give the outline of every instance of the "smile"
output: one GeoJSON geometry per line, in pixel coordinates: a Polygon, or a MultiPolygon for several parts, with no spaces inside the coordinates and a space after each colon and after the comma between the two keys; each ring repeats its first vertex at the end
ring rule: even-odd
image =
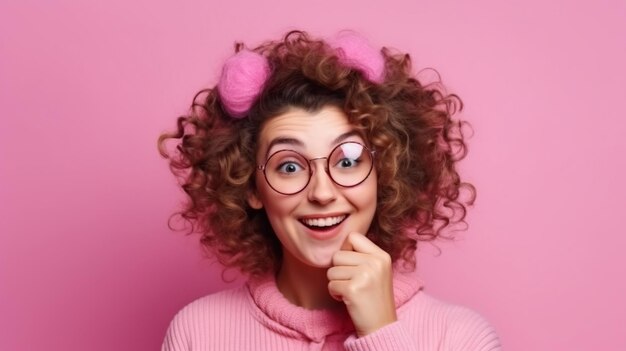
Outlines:
{"type": "Polygon", "coordinates": [[[337,225],[341,223],[348,215],[341,215],[339,216],[328,217],[320,218],[304,218],[300,219],[300,223],[301,222],[308,227],[313,228],[321,228],[332,227],[337,225]]]}

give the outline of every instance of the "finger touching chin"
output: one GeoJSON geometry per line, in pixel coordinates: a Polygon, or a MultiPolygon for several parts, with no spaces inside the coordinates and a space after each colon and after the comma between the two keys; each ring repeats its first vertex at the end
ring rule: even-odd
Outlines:
{"type": "Polygon", "coordinates": [[[340,249],[346,251],[354,251],[354,248],[352,242],[354,236],[362,235],[362,234],[355,232],[350,232],[346,237],[340,249]]]}

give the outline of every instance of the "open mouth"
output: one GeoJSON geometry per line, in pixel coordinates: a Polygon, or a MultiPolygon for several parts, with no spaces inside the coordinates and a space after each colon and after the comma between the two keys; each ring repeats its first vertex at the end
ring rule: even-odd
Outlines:
{"type": "Polygon", "coordinates": [[[314,230],[322,231],[331,229],[336,227],[342,223],[347,217],[347,215],[341,215],[337,216],[328,217],[320,218],[303,218],[299,221],[308,228],[314,230]]]}

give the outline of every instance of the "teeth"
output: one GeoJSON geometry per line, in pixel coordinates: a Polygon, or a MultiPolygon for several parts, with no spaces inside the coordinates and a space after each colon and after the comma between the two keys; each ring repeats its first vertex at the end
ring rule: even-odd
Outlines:
{"type": "Polygon", "coordinates": [[[308,226],[325,227],[334,225],[339,223],[345,219],[346,215],[341,215],[343,216],[329,217],[325,218],[305,219],[301,220],[308,226]]]}

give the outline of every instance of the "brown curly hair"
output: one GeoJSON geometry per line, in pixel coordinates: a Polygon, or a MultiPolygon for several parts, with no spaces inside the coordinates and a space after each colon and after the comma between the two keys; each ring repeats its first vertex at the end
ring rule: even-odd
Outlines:
{"type": "MultiPolygon", "coordinates": [[[[385,79],[379,84],[370,82],[358,71],[340,64],[335,52],[325,41],[314,39],[304,32],[292,31],[279,41],[266,43],[252,50],[267,57],[272,71],[261,94],[245,118],[233,119],[223,108],[217,88],[201,90],[194,98],[189,114],[178,118],[176,131],[162,134],[157,141],[161,156],[169,159],[171,169],[180,179],[188,198],[183,210],[177,213],[191,225],[190,232],[201,233],[201,244],[217,257],[225,267],[237,267],[244,273],[255,275],[278,270],[282,259],[281,246],[270,225],[264,209],[254,210],[247,202],[247,195],[254,190],[255,155],[259,133],[265,122],[295,106],[313,112],[332,104],[342,109],[376,152],[375,165],[378,176],[378,206],[368,234],[369,238],[388,253],[394,261],[400,258],[414,267],[414,255],[418,241],[429,241],[439,237],[450,237],[444,229],[456,223],[465,224],[466,208],[476,199],[473,185],[461,181],[455,164],[467,154],[462,127],[467,123],[452,119],[452,115],[463,107],[457,95],[447,93],[439,82],[423,85],[412,74],[409,54],[395,54],[386,48],[382,49],[385,65],[385,79]],[[171,139],[176,139],[176,151],[173,155],[167,152],[165,143],[171,139]],[[467,196],[461,196],[463,189],[467,190],[467,196]]],[[[243,44],[236,44],[236,52],[243,49],[243,44]]]]}

